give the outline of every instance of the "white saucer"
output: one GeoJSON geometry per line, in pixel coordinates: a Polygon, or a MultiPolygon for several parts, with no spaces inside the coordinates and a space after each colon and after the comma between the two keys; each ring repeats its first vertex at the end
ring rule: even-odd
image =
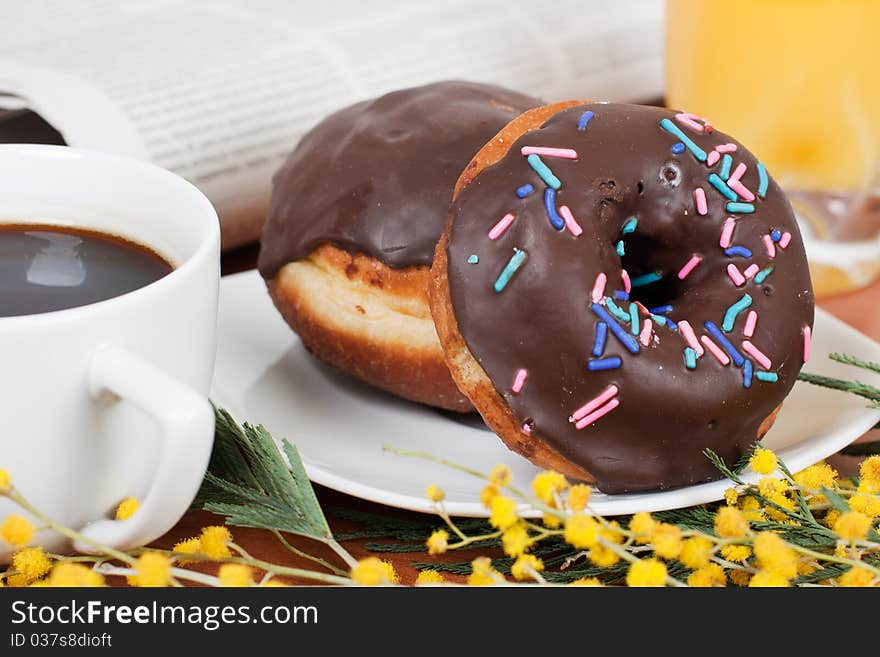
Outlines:
{"type": "MultiPolygon", "coordinates": [[[[478,497],[484,481],[440,464],[417,458],[400,456],[383,450],[383,445],[426,452],[486,473],[499,462],[509,465],[516,481],[526,489],[537,468],[507,449],[501,441],[484,427],[478,416],[460,418],[401,400],[341,375],[313,359],[277,313],[258,274],[253,271],[221,279],[217,356],[212,401],[230,411],[239,422],[261,423],[277,438],[285,437],[297,446],[312,481],[358,497],[401,508],[432,512],[432,506],[424,497],[425,488],[431,483],[445,489],[449,513],[464,516],[486,516],[478,497]]],[[[798,382],[785,404],[774,426],[764,440],[794,472],[831,455],[859,437],[880,420],[880,411],[868,408],[866,399],[798,382]]],[[[809,372],[865,381],[880,386],[880,376],[830,361],[826,355],[833,350],[880,362],[880,345],[817,308],[809,372]]],[[[725,480],[662,492],[625,495],[594,494],[590,505],[597,514],[612,515],[679,508],[721,499],[730,482],[725,480]]]]}

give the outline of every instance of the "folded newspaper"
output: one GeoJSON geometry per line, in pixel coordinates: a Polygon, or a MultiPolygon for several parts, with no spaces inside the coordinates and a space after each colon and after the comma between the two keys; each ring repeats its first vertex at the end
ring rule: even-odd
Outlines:
{"type": "Polygon", "coordinates": [[[437,0],[430,2],[331,0],[316,2],[273,0],[151,0],[118,2],[114,0],[5,0],[0,27],[0,141],[49,141],[143,158],[178,173],[202,189],[221,215],[224,250],[257,240],[266,210],[273,174],[300,136],[328,113],[356,101],[402,87],[455,78],[494,82],[551,100],[574,98],[644,101],[661,96],[663,0],[557,0],[543,4],[521,0],[437,0]]]}

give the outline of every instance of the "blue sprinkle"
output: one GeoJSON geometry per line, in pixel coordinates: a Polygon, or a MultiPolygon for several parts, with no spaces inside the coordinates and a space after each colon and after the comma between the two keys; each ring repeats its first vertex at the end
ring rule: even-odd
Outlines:
{"type": "Polygon", "coordinates": [[[770,236],[773,242],[779,242],[781,238],[781,232],[777,229],[773,229],[770,234],[770,236]]]}
{"type": "Polygon", "coordinates": [[[707,330],[721,345],[730,356],[737,367],[742,366],[745,360],[738,350],[735,348],[714,323],[710,321],[706,321],[704,324],[707,330]]]}
{"type": "Polygon", "coordinates": [[[696,368],[696,352],[690,347],[686,347],[684,350],[684,354],[685,364],[687,368],[692,370],[696,368]]]}
{"type": "Polygon", "coordinates": [[[750,360],[745,360],[742,368],[743,378],[743,387],[747,388],[751,388],[753,369],[752,364],[750,360]]]}
{"type": "Polygon", "coordinates": [[[499,293],[503,290],[510,280],[523,263],[527,256],[526,252],[514,247],[514,254],[510,259],[498,277],[494,284],[494,292],[499,293]]]}
{"type": "Polygon", "coordinates": [[[680,154],[685,151],[685,147],[684,143],[680,142],[676,142],[672,147],[671,149],[673,154],[680,154]]]}
{"type": "Polygon", "coordinates": [[[521,198],[521,199],[526,197],[531,194],[534,190],[534,186],[528,183],[516,189],[516,193],[517,197],[521,198]]]}
{"type": "Polygon", "coordinates": [[[752,251],[747,248],[742,246],[733,246],[725,250],[725,254],[730,257],[737,256],[741,256],[749,259],[752,255],[752,251]]]}
{"type": "Polygon", "coordinates": [[[762,198],[764,198],[766,194],[769,182],[767,173],[766,169],[762,163],[758,162],[757,165],[757,169],[759,177],[758,195],[762,198]]]}
{"type": "Polygon", "coordinates": [[[565,225],[564,219],[559,215],[556,209],[555,204],[556,193],[554,189],[548,187],[545,189],[544,198],[544,206],[549,219],[553,227],[557,230],[562,230],[565,225]]]}
{"type": "Polygon", "coordinates": [[[615,316],[622,321],[626,322],[630,322],[630,317],[628,313],[624,311],[620,308],[608,297],[605,298],[607,309],[615,316]]]}
{"type": "Polygon", "coordinates": [[[636,217],[630,217],[624,224],[621,230],[622,234],[630,234],[632,233],[637,229],[638,221],[636,217]]]}
{"type": "Polygon", "coordinates": [[[587,369],[590,371],[598,371],[616,369],[620,367],[622,362],[620,356],[613,356],[608,358],[587,361],[587,369]]]}
{"type": "Polygon", "coordinates": [[[582,114],[578,121],[577,127],[578,131],[584,131],[590,121],[594,116],[594,112],[588,110],[582,114]]]}
{"type": "Polygon", "coordinates": [[[617,242],[616,248],[617,254],[621,257],[625,256],[625,245],[622,239],[617,242]]]}
{"type": "Polygon", "coordinates": [[[635,303],[630,303],[629,308],[629,314],[631,326],[631,331],[634,336],[638,336],[640,332],[640,324],[638,312],[638,309],[635,303]]]}
{"type": "Polygon", "coordinates": [[[755,275],[754,280],[756,284],[762,284],[765,279],[773,272],[773,266],[771,265],[762,270],[757,274],[755,275]]]}
{"type": "Polygon", "coordinates": [[[744,294],[740,299],[729,307],[728,308],[725,313],[722,324],[722,329],[727,333],[732,331],[737,317],[742,311],[751,306],[752,302],[752,297],[748,294],[744,294]]]}
{"type": "Polygon", "coordinates": [[[738,213],[747,214],[755,212],[755,207],[752,203],[736,202],[728,202],[726,205],[727,212],[732,213],[738,213]]]}
{"type": "Polygon", "coordinates": [[[663,326],[667,325],[669,320],[665,317],[661,315],[657,315],[651,314],[651,320],[659,325],[663,326]]]}
{"type": "Polygon", "coordinates": [[[607,337],[608,325],[604,322],[601,321],[597,323],[592,355],[599,358],[604,352],[607,337]]]}
{"type": "Polygon", "coordinates": [[[705,152],[686,135],[668,118],[665,118],[660,121],[660,127],[679,138],[695,157],[698,161],[703,162],[706,160],[707,156],[705,152]]]}
{"type": "Polygon", "coordinates": [[[708,176],[708,181],[723,195],[730,201],[737,201],[738,196],[717,174],[713,173],[708,176]]]}
{"type": "Polygon", "coordinates": [[[726,181],[730,176],[733,159],[730,154],[724,154],[722,158],[722,163],[720,171],[720,176],[726,181]]]}
{"type": "Polygon", "coordinates": [[[660,306],[650,309],[649,308],[649,312],[660,315],[669,313],[674,309],[672,305],[667,304],[660,306]]]}
{"type": "Polygon", "coordinates": [[[663,277],[660,272],[649,272],[651,273],[644,274],[631,279],[631,287],[635,288],[645,286],[661,280],[663,277]]]}
{"type": "Polygon", "coordinates": [[[666,325],[670,330],[674,331],[678,331],[678,327],[677,323],[672,320],[668,318],[666,318],[666,325]]]}
{"type": "Polygon", "coordinates": [[[629,295],[626,291],[616,290],[614,292],[614,298],[618,300],[625,301],[629,301],[629,295]]]}
{"type": "Polygon", "coordinates": [[[479,257],[475,254],[471,254],[467,259],[467,263],[470,264],[477,264],[479,261],[479,257]]]}
{"type": "Polygon", "coordinates": [[[552,172],[538,155],[533,153],[528,156],[527,160],[530,165],[548,186],[556,190],[558,190],[561,186],[561,182],[552,172]]]}
{"type": "Polygon", "coordinates": [[[591,308],[595,314],[606,323],[611,331],[629,352],[636,355],[640,350],[639,345],[635,338],[625,331],[611,316],[604,307],[597,303],[592,303],[591,308]]]}
{"type": "Polygon", "coordinates": [[[777,373],[773,372],[757,371],[754,376],[760,381],[769,382],[774,382],[774,383],[778,381],[778,377],[777,373]]]}

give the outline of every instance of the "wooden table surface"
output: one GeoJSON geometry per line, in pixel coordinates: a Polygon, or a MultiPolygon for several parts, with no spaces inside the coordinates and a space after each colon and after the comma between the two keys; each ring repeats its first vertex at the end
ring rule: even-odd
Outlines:
{"type": "MultiPolygon", "coordinates": [[[[820,300],[819,306],[876,340],[880,340],[880,280],[869,287],[850,293],[820,300]]],[[[356,557],[376,555],[393,563],[403,583],[412,583],[419,572],[409,565],[413,561],[466,561],[486,551],[458,551],[444,556],[432,557],[424,553],[401,552],[375,553],[366,549],[362,540],[344,542],[345,547],[356,557]]],[[[232,527],[236,541],[254,556],[272,562],[295,567],[311,568],[309,562],[292,554],[266,531],[232,527]]],[[[392,517],[425,519],[425,515],[400,510],[355,498],[321,486],[316,486],[317,495],[324,508],[341,507],[392,517]]],[[[169,548],[177,541],[198,534],[201,527],[211,524],[222,524],[222,518],[203,512],[190,512],[165,536],[153,544],[157,547],[169,548]]],[[[223,255],[223,274],[230,274],[253,267],[257,251],[256,246],[250,246],[223,255]]],[[[340,560],[328,549],[316,542],[289,535],[289,540],[294,546],[342,566],[340,560]]],[[[330,516],[329,521],[334,533],[340,534],[357,529],[357,525],[330,516]]],[[[830,460],[841,471],[853,471],[858,459],[836,456],[830,460]]],[[[879,432],[872,432],[862,439],[878,439],[879,432]]],[[[205,572],[212,572],[212,567],[204,566],[205,572]]],[[[437,526],[443,523],[437,519],[437,526]]]]}

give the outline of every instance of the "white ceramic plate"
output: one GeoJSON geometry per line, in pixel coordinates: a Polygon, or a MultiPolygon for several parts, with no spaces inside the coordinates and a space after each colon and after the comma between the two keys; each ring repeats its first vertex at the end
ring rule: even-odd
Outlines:
{"type": "MultiPolygon", "coordinates": [[[[433,483],[445,489],[449,513],[465,516],[486,516],[478,497],[484,483],[480,479],[427,460],[384,452],[383,445],[426,452],[486,473],[499,462],[510,466],[515,480],[526,487],[538,469],[511,451],[474,416],[464,419],[401,400],[343,376],[313,359],[276,311],[257,272],[248,272],[221,279],[217,357],[212,399],[231,412],[239,422],[263,423],[277,438],[285,437],[298,447],[312,481],[355,496],[396,507],[432,513],[432,505],[423,497],[426,486],[433,483]]],[[[840,450],[880,421],[880,410],[871,410],[864,399],[798,382],[785,404],[774,426],[764,440],[795,472],[840,450]]],[[[811,359],[806,371],[844,378],[857,378],[880,386],[880,376],[830,361],[826,356],[833,350],[880,362],[880,345],[817,308],[811,359]]],[[[730,482],[724,480],[663,492],[623,495],[594,494],[590,505],[597,514],[612,515],[679,508],[721,499],[730,482]]]]}

